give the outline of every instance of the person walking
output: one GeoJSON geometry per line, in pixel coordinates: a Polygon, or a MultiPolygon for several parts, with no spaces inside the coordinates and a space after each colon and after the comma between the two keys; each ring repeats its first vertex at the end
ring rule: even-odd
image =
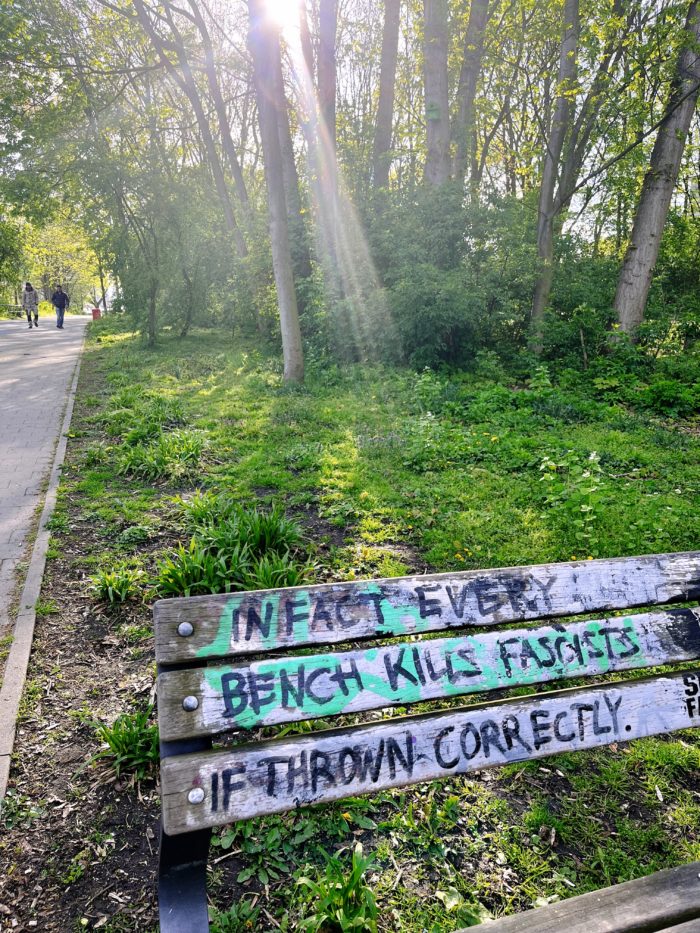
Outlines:
{"type": "Polygon", "coordinates": [[[38,314],[39,296],[37,292],[33,287],[30,282],[26,282],[25,289],[22,293],[22,308],[26,313],[29,329],[32,329],[32,317],[33,315],[34,327],[38,327],[38,314]]]}
{"type": "Polygon", "coordinates": [[[56,310],[57,318],[57,329],[63,329],[64,316],[66,308],[69,306],[70,300],[69,296],[64,292],[61,285],[57,285],[54,293],[52,296],[51,301],[56,310]]]}

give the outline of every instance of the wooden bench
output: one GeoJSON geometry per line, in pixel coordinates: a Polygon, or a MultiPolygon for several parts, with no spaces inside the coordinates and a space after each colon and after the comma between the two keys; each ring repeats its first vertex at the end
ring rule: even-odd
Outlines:
{"type": "Polygon", "coordinates": [[[700,551],[338,584],[157,601],[154,607],[161,748],[162,827],[159,874],[160,917],[162,933],[197,933],[208,929],[205,881],[211,826],[491,767],[700,725],[700,665],[694,669],[447,708],[414,716],[396,716],[294,737],[262,739],[244,734],[260,728],[574,678],[587,678],[700,658],[700,610],[658,608],[700,599],[700,551]],[[213,737],[238,731],[235,744],[213,750],[213,737]],[[595,617],[636,607],[655,607],[644,613],[595,617]],[[586,619],[544,622],[584,614],[586,619]],[[448,637],[427,637],[442,630],[448,637]]]}

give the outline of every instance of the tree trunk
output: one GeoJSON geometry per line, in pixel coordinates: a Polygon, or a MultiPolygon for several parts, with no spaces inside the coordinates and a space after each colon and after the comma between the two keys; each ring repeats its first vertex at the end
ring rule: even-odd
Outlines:
{"type": "Polygon", "coordinates": [[[387,187],[391,155],[392,130],[400,16],[401,0],[386,0],[381,52],[379,95],[375,130],[373,156],[373,182],[376,189],[387,187]]]}
{"type": "Polygon", "coordinates": [[[149,347],[155,346],[157,334],[156,309],[156,303],[158,286],[155,278],[151,276],[149,288],[149,307],[147,340],[149,347]]]}
{"type": "Polygon", "coordinates": [[[464,45],[464,49],[457,94],[458,110],[454,126],[454,138],[456,142],[456,152],[454,160],[454,176],[456,180],[463,182],[475,143],[475,122],[474,105],[483,52],[484,34],[489,12],[489,0],[472,0],[464,45]]]}
{"type": "Polygon", "coordinates": [[[700,37],[700,3],[695,0],[690,5],[685,27],[686,35],[678,60],[664,119],[659,129],[651,157],[649,169],[644,180],[635,218],[631,238],[620,273],[615,300],[615,307],[621,331],[633,337],[643,318],[653,272],[658,256],[661,238],[677,179],[690,123],[696,106],[700,84],[700,59],[697,48],[700,37]]]}
{"type": "Polygon", "coordinates": [[[196,24],[202,38],[205,67],[209,89],[216,110],[222,146],[227,158],[238,196],[242,206],[248,211],[249,207],[249,198],[239,159],[231,135],[228,116],[218,80],[216,70],[214,52],[210,34],[200,10],[198,0],[188,0],[196,24]]]}
{"type": "Polygon", "coordinates": [[[267,17],[264,0],[249,0],[249,45],[253,62],[253,74],[258,106],[258,115],[263,152],[265,176],[268,195],[269,220],[273,267],[279,305],[285,381],[302,381],[304,374],[302,345],[293,277],[281,157],[277,114],[280,109],[280,102],[274,98],[277,92],[274,76],[274,60],[279,57],[279,31],[267,17]]]}
{"type": "Polygon", "coordinates": [[[448,50],[448,33],[447,0],[424,0],[424,74],[425,108],[427,132],[427,154],[425,168],[425,179],[431,186],[439,186],[449,181],[450,167],[450,139],[447,62],[448,50]]]}
{"type": "Polygon", "coordinates": [[[532,315],[533,347],[537,351],[541,350],[543,316],[549,301],[553,275],[553,246],[555,210],[554,205],[555,188],[564,142],[572,121],[573,107],[571,93],[576,77],[576,59],[579,30],[579,0],[565,0],[563,26],[558,78],[557,95],[551,129],[545,150],[538,208],[537,244],[540,269],[533,300],[532,315]]]}
{"type": "Polygon", "coordinates": [[[318,81],[318,92],[320,117],[328,148],[334,155],[336,148],[336,103],[337,83],[336,58],[337,0],[320,0],[319,13],[318,81]]]}
{"type": "Polygon", "coordinates": [[[286,96],[280,55],[272,64],[275,87],[275,101],[278,107],[277,114],[278,132],[291,247],[295,277],[307,278],[311,273],[311,263],[308,240],[302,214],[302,205],[299,188],[299,179],[296,166],[294,148],[290,125],[288,101],[286,96]]]}
{"type": "Polygon", "coordinates": [[[100,284],[102,305],[103,305],[103,312],[107,314],[107,302],[105,285],[104,278],[104,272],[102,262],[98,256],[98,271],[100,284]]]}

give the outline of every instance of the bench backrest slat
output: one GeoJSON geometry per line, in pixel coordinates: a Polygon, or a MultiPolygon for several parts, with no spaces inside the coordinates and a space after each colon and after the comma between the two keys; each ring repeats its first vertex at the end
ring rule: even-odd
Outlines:
{"type": "Polygon", "coordinates": [[[357,712],[491,690],[648,667],[700,658],[700,609],[653,612],[607,619],[492,631],[479,635],[432,639],[340,652],[266,659],[243,665],[222,665],[161,673],[158,686],[160,732],[163,739],[169,740],[357,712]]]}
{"type": "Polygon", "coordinates": [[[169,758],[162,762],[161,771],[164,830],[170,835],[306,805],[453,775],[496,765],[597,746],[700,725],[700,670],[669,676],[581,688],[414,717],[392,718],[383,722],[288,739],[276,739],[222,751],[169,758]]]}
{"type": "Polygon", "coordinates": [[[156,658],[162,666],[311,645],[337,644],[375,637],[401,636],[468,626],[490,626],[509,622],[551,618],[700,599],[700,552],[520,567],[375,581],[320,585],[298,588],[162,600],[155,604],[156,658]]]}

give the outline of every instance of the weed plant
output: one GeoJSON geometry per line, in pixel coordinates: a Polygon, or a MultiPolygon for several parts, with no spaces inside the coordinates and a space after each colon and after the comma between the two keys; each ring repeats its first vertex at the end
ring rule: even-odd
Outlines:
{"type": "Polygon", "coordinates": [[[307,932],[326,931],[330,933],[352,931],[360,933],[377,933],[377,909],[375,896],[364,878],[373,863],[373,857],[364,856],[362,846],[359,842],[353,849],[350,870],[336,857],[329,858],[326,865],[325,874],[317,881],[305,874],[297,876],[297,886],[307,891],[309,911],[299,922],[298,928],[307,932]]]}
{"type": "Polygon", "coordinates": [[[232,502],[228,497],[198,492],[191,500],[182,503],[186,527],[194,531],[188,545],[181,544],[158,565],[158,588],[161,596],[187,596],[231,592],[244,589],[263,589],[299,585],[307,581],[313,570],[312,564],[301,564],[291,551],[301,543],[301,532],[297,524],[289,519],[277,508],[265,511],[256,508],[246,509],[232,502]]]}
{"type": "Polygon", "coordinates": [[[94,595],[101,601],[113,605],[137,598],[140,594],[145,575],[143,570],[121,563],[115,565],[109,569],[99,570],[91,579],[91,589],[94,595]]]}
{"type": "Polygon", "coordinates": [[[163,479],[178,480],[193,476],[197,473],[205,444],[203,436],[197,432],[185,430],[176,430],[168,434],[159,436],[151,443],[140,441],[132,446],[126,445],[118,460],[117,471],[120,475],[130,475],[147,480],[163,479]]]}
{"type": "Polygon", "coordinates": [[[95,729],[98,737],[105,746],[97,755],[97,759],[109,759],[118,776],[125,773],[133,774],[140,781],[155,771],[159,758],[159,739],[157,726],[150,722],[154,708],[150,705],[143,709],[130,713],[122,713],[111,725],[95,722],[95,729]]]}
{"type": "Polygon", "coordinates": [[[253,933],[261,928],[259,924],[260,910],[250,899],[242,898],[227,911],[221,911],[214,909],[211,913],[210,929],[211,933],[253,933]]]}

